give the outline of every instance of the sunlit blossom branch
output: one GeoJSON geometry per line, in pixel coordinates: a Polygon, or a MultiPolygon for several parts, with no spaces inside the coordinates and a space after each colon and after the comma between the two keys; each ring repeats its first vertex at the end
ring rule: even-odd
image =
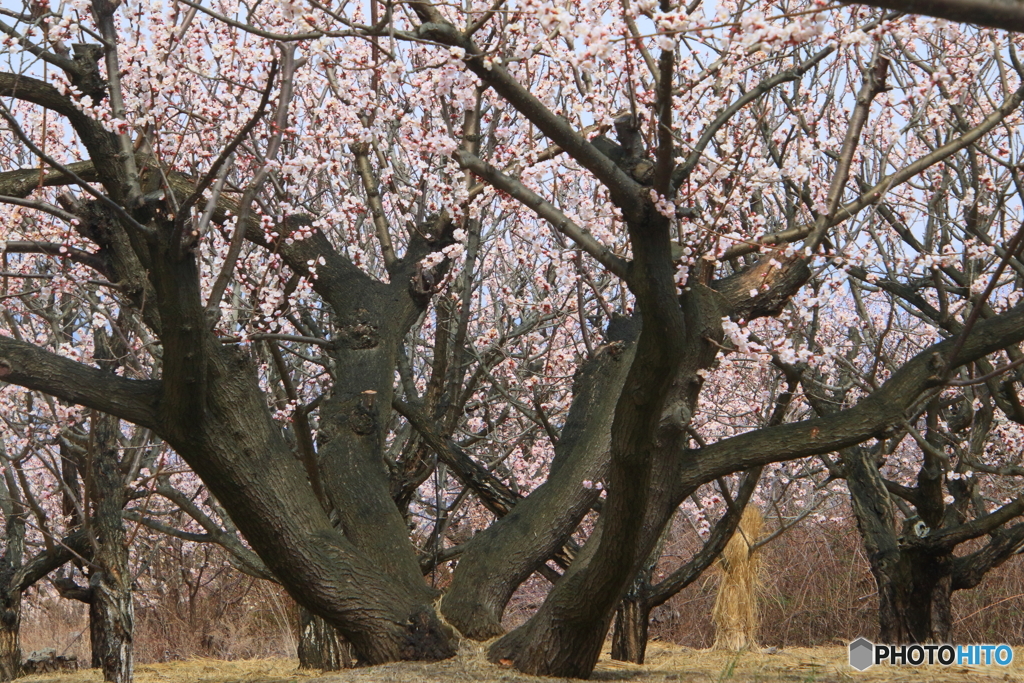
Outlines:
{"type": "MultiPolygon", "coordinates": [[[[721,440],[706,447],[685,453],[687,464],[683,467],[680,491],[688,492],[701,484],[729,473],[758,465],[823,454],[856,445],[904,424],[905,412],[915,405],[921,393],[942,385],[948,355],[954,344],[953,340],[946,340],[924,349],[893,374],[890,379],[853,407],[831,415],[759,430],[721,440]]],[[[1010,311],[978,323],[967,337],[950,367],[959,367],[1024,340],[1024,306],[1018,306],[1010,311]]]]}
{"type": "MultiPolygon", "coordinates": [[[[705,25],[701,25],[679,29],[662,31],[648,34],[641,34],[624,38],[612,38],[608,42],[619,42],[636,38],[656,38],[662,36],[671,36],[715,30],[723,28],[737,28],[743,25],[742,21],[734,21],[705,25]]],[[[829,5],[821,7],[816,7],[812,9],[788,13],[765,18],[765,23],[791,19],[802,16],[813,15],[840,9],[842,5],[829,5]]]]}
{"type": "MultiPolygon", "coordinates": [[[[211,290],[206,306],[206,315],[213,324],[219,319],[220,302],[228,285],[240,255],[247,231],[247,224],[252,208],[252,203],[270,173],[267,164],[275,160],[288,122],[289,108],[294,91],[293,84],[295,69],[295,44],[288,43],[281,45],[281,55],[282,67],[280,92],[274,132],[268,144],[268,148],[263,165],[244,192],[240,203],[238,216],[225,261],[211,290]]],[[[272,77],[276,71],[276,59],[260,106],[264,107],[273,83],[272,77]]],[[[176,220],[176,231],[179,224],[176,220]]],[[[173,244],[180,245],[178,240],[173,244]]]]}
{"type": "Polygon", "coordinates": [[[4,33],[18,41],[18,46],[46,62],[55,66],[68,73],[75,73],[78,69],[77,64],[64,56],[58,55],[36,44],[21,34],[14,28],[8,25],[4,22],[0,21],[0,33],[4,33]]]}
{"type": "Polygon", "coordinates": [[[553,142],[559,145],[589,171],[609,189],[613,200],[626,212],[639,208],[639,185],[623,170],[588,141],[564,119],[553,112],[497,62],[488,60],[475,44],[445,19],[428,0],[417,0],[408,3],[423,23],[416,30],[416,37],[465,50],[465,65],[486,84],[491,87],[518,111],[535,125],[553,142]]]}
{"type": "Polygon", "coordinates": [[[395,265],[397,258],[391,237],[390,227],[384,209],[377,180],[374,175],[369,158],[369,143],[364,143],[351,144],[351,149],[355,157],[357,169],[365,191],[372,219],[386,268],[390,270],[395,265]]]}
{"type": "Polygon", "coordinates": [[[780,84],[797,80],[816,64],[835,51],[835,47],[828,47],[820,51],[794,68],[779,73],[762,81],[723,110],[708,126],[682,164],[676,167],[672,175],[672,187],[677,188],[687,179],[696,167],[705,149],[717,133],[719,129],[731,120],[733,116],[747,105],[764,95],[780,84]]]}
{"type": "Polygon", "coordinates": [[[271,40],[282,42],[290,42],[316,39],[327,35],[322,31],[294,34],[280,34],[264,30],[248,24],[233,19],[212,9],[203,6],[201,2],[194,2],[190,0],[177,0],[184,4],[222,22],[251,34],[271,40]]]}
{"type": "Polygon", "coordinates": [[[871,105],[876,96],[885,91],[889,60],[880,54],[881,44],[876,44],[875,57],[864,78],[864,82],[856,98],[856,104],[850,118],[847,131],[832,180],[829,187],[826,200],[826,211],[818,216],[813,229],[804,244],[809,253],[815,252],[824,240],[829,226],[834,220],[847,182],[855,151],[860,140],[861,132],[867,120],[871,105]]]}
{"type": "MultiPolygon", "coordinates": [[[[118,35],[114,16],[118,5],[105,0],[92,0],[92,14],[105,43],[102,54],[106,72],[107,97],[113,122],[127,122],[128,118],[124,101],[121,77],[121,68],[118,53],[118,35]]],[[[126,125],[117,127],[115,134],[120,154],[118,160],[124,171],[124,183],[127,187],[127,206],[134,207],[141,198],[142,194],[139,170],[135,158],[133,144],[126,125]]]]}
{"type": "MultiPolygon", "coordinates": [[[[214,183],[221,171],[231,158],[237,148],[249,135],[266,112],[278,68],[279,63],[276,56],[271,63],[267,79],[267,83],[256,110],[234,137],[223,149],[202,179],[197,184],[191,195],[179,206],[175,220],[176,239],[180,239],[183,230],[192,208],[210,185],[214,183]]],[[[210,200],[216,202],[216,196],[210,200]]]]}
{"type": "Polygon", "coordinates": [[[1000,278],[1010,259],[1017,254],[1021,247],[1022,240],[1024,240],[1024,224],[1023,222],[1006,247],[1006,253],[1002,256],[996,269],[983,292],[978,296],[963,327],[957,335],[949,355],[950,363],[956,356],[964,341],[986,306],[989,298],[996,287],[1000,278]]]}
{"type": "Polygon", "coordinates": [[[628,265],[626,261],[612,253],[610,249],[599,242],[584,229],[572,221],[555,206],[525,186],[521,181],[510,177],[477,157],[459,149],[455,154],[456,159],[463,168],[471,170],[496,188],[508,194],[533,210],[537,215],[550,223],[557,230],[569,238],[613,273],[623,278],[627,277],[628,265]]]}
{"type": "MultiPolygon", "coordinates": [[[[854,216],[866,207],[879,201],[891,189],[908,181],[928,168],[967,147],[975,142],[998,125],[1007,117],[1018,110],[1024,100],[1024,83],[977,126],[960,137],[946,144],[896,172],[885,177],[854,200],[840,207],[829,227],[832,227],[854,216]]],[[[813,228],[813,224],[806,224],[761,237],[757,241],[760,245],[769,246],[793,242],[807,237],[813,228]]],[[[748,244],[739,244],[726,251],[722,258],[729,259],[755,252],[760,248],[748,244]]]]}
{"type": "Polygon", "coordinates": [[[969,386],[984,383],[1009,371],[1024,364],[1024,356],[1008,364],[998,367],[990,372],[980,377],[963,380],[955,380],[948,382],[949,386],[969,386]]]}
{"type": "MultiPolygon", "coordinates": [[[[670,197],[674,185],[673,170],[675,153],[672,126],[673,94],[673,76],[675,68],[675,47],[671,49],[662,49],[658,64],[659,75],[656,88],[656,102],[658,122],[657,148],[655,159],[655,168],[653,184],[655,191],[664,196],[670,197]]],[[[667,0],[663,0],[662,5],[663,11],[669,11],[670,5],[667,0]]]]}
{"type": "Polygon", "coordinates": [[[484,11],[480,17],[466,28],[464,32],[467,38],[471,38],[473,34],[486,24],[495,13],[499,12],[502,5],[504,5],[506,0],[494,0],[490,8],[484,11]]]}
{"type": "Polygon", "coordinates": [[[72,224],[78,220],[76,216],[66,211],[41,200],[29,200],[14,196],[0,195],[0,203],[4,203],[37,210],[49,214],[66,222],[72,224]]]}
{"type": "Polygon", "coordinates": [[[17,121],[6,105],[0,102],[0,118],[4,119],[21,142],[34,154],[47,164],[57,169],[70,178],[83,189],[113,211],[120,218],[143,235],[151,235],[153,231],[136,220],[119,204],[115,202],[105,194],[97,190],[71,170],[48,155],[40,148],[26,135],[17,121]]]}
{"type": "Polygon", "coordinates": [[[660,78],[656,62],[648,47],[643,42],[641,34],[632,15],[632,10],[630,4],[630,0],[621,0],[622,12],[622,17],[631,37],[635,42],[636,47],[638,48],[647,67],[652,76],[656,80],[660,78]]]}
{"type": "Polygon", "coordinates": [[[10,241],[6,242],[0,241],[0,252],[29,254],[34,253],[62,257],[89,267],[98,272],[110,277],[109,266],[100,255],[91,253],[80,249],[56,243],[47,243],[27,241],[10,241]]]}

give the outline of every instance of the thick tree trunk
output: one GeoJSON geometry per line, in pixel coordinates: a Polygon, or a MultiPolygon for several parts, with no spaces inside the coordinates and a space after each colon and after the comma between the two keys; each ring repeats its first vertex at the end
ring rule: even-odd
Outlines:
{"type": "Polygon", "coordinates": [[[643,664],[648,638],[649,621],[651,606],[647,599],[650,588],[649,571],[645,569],[638,575],[620,602],[616,610],[612,641],[611,657],[615,660],[643,664]]]}
{"type": "MultiPolygon", "coordinates": [[[[5,548],[0,560],[0,681],[9,681],[21,675],[20,622],[23,590],[28,586],[18,583],[24,580],[22,562],[23,564],[26,526],[25,521],[26,511],[19,494],[17,484],[10,468],[5,468],[0,479],[0,507],[6,519],[4,534],[5,548]]],[[[6,459],[6,445],[0,436],[0,454],[6,459]]]]}
{"type": "Polygon", "coordinates": [[[903,552],[895,566],[872,562],[872,572],[879,588],[879,640],[884,643],[900,644],[913,643],[948,643],[951,629],[952,557],[915,556],[912,552],[903,552]]]}
{"type": "Polygon", "coordinates": [[[896,531],[895,520],[884,481],[872,454],[862,446],[842,450],[854,511],[879,593],[879,638],[882,642],[895,644],[933,642],[948,642],[951,626],[951,607],[953,556],[949,553],[937,555],[902,546],[896,531]]]}
{"type": "MultiPolygon", "coordinates": [[[[176,246],[160,245],[153,250],[151,272],[163,321],[164,365],[159,424],[154,426],[210,488],[255,551],[297,602],[327,620],[351,642],[361,663],[373,664],[399,660],[439,660],[455,654],[450,630],[443,626],[433,610],[433,592],[426,586],[400,513],[388,494],[388,484],[379,449],[371,459],[364,445],[379,442],[381,403],[362,395],[370,386],[346,386],[330,402],[321,418],[328,449],[351,466],[342,482],[337,469],[322,461],[334,474],[324,477],[325,489],[342,518],[343,531],[335,528],[268,410],[251,361],[241,349],[227,348],[208,333],[194,257],[181,258],[176,246]],[[376,510],[386,516],[384,527],[374,526],[376,510]],[[365,482],[364,503],[353,494],[365,482]]],[[[351,321],[340,315],[347,349],[366,348],[370,359],[382,333],[375,320],[362,320],[355,310],[351,321]]],[[[353,268],[338,270],[325,266],[317,281],[325,287],[356,291],[366,277],[353,268]]],[[[302,248],[314,248],[316,240],[301,240],[302,248]]],[[[400,291],[396,283],[393,293],[397,307],[400,291]]]]}
{"type": "Polygon", "coordinates": [[[485,640],[502,634],[501,618],[508,601],[518,586],[566,542],[597,498],[597,491],[584,488],[583,481],[600,481],[606,475],[609,456],[610,426],[616,401],[635,353],[635,330],[628,341],[613,342],[580,372],[574,384],[574,399],[559,442],[549,478],[528,497],[517,503],[511,512],[472,539],[461,557],[441,606],[445,618],[465,636],[477,640],[485,640]]]}
{"type": "MultiPolygon", "coordinates": [[[[540,675],[588,677],[596,663],[616,606],[652,550],[677,503],[680,460],[667,456],[681,449],[685,427],[702,383],[696,370],[709,366],[717,353],[716,341],[723,337],[721,325],[722,308],[713,291],[696,284],[678,302],[669,267],[656,255],[643,253],[655,244],[644,239],[635,244],[639,273],[650,267],[649,279],[633,283],[644,318],[635,356],[616,407],[612,432],[609,494],[601,517],[606,520],[599,546],[585,568],[574,565],[555,586],[537,613],[525,624],[497,641],[488,651],[491,661],[507,661],[523,672],[540,675]]],[[[663,227],[656,219],[643,230],[658,232],[663,227]]]]}
{"type": "Polygon", "coordinates": [[[336,671],[353,667],[352,649],[351,644],[332,626],[320,617],[301,607],[299,607],[299,632],[298,655],[300,669],[318,669],[324,671],[336,671]]]}
{"type": "Polygon", "coordinates": [[[89,530],[95,543],[92,570],[90,574],[90,630],[92,641],[94,665],[98,663],[103,672],[104,680],[114,683],[131,683],[134,669],[133,652],[133,630],[134,618],[126,536],[121,516],[124,500],[124,492],[117,454],[117,434],[119,419],[104,415],[94,415],[93,426],[95,440],[89,459],[89,491],[92,507],[89,523],[89,530]]]}

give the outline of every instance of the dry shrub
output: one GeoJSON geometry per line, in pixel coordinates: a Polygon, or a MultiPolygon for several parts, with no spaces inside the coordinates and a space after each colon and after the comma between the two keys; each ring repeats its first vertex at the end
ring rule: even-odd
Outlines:
{"type": "Polygon", "coordinates": [[[197,544],[164,538],[146,571],[137,581],[135,657],[139,662],[159,662],[197,657],[212,657],[225,660],[295,656],[297,620],[295,605],[280,586],[242,574],[229,565],[222,549],[212,544],[197,544]]]}
{"type": "Polygon", "coordinates": [[[22,624],[20,634],[21,648],[25,657],[31,652],[52,648],[61,656],[76,656],[81,666],[88,666],[90,662],[90,648],[88,626],[88,608],[84,603],[60,598],[49,585],[42,584],[28,591],[23,602],[22,624]]]}
{"type": "Polygon", "coordinates": [[[718,595],[712,613],[717,630],[713,649],[738,650],[757,647],[758,614],[757,597],[759,582],[760,555],[752,552],[751,547],[761,535],[763,520],[760,509],[750,504],[744,511],[738,529],[724,549],[717,565],[721,573],[718,595]]]}
{"type": "MultiPolygon", "coordinates": [[[[295,605],[280,586],[241,574],[228,564],[223,550],[211,544],[194,544],[164,537],[147,550],[141,571],[137,571],[134,588],[135,610],[135,658],[140,663],[180,660],[196,657],[210,657],[228,660],[276,657],[294,657],[296,653],[297,615],[295,605]]],[[[23,653],[52,647],[60,654],[75,655],[84,667],[91,662],[87,606],[79,602],[59,598],[45,580],[29,591],[24,602],[21,635],[23,653]]]]}
{"type": "MultiPolygon", "coordinates": [[[[784,648],[847,644],[858,637],[876,638],[878,632],[877,611],[877,589],[854,522],[836,520],[799,526],[758,550],[763,566],[771,570],[762,572],[759,645],[784,648]]],[[[953,640],[964,643],[1007,642],[1018,645],[1024,629],[1024,555],[1017,555],[989,573],[977,588],[953,593],[953,640]]],[[[716,636],[711,616],[721,572],[708,572],[652,615],[651,637],[700,649],[712,647],[716,636]]],[[[665,552],[679,559],[662,570],[664,574],[699,550],[701,541],[694,532],[680,533],[665,552]]],[[[774,526],[770,519],[767,528],[774,526]]]]}

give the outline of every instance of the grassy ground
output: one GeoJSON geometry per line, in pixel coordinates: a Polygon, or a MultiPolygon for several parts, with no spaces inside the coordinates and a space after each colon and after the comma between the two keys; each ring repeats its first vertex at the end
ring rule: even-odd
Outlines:
{"type": "MultiPolygon", "coordinates": [[[[619,663],[603,657],[591,679],[602,681],[636,681],[646,683],[713,683],[850,682],[877,683],[895,681],[948,683],[967,682],[1024,681],[1024,651],[1017,653],[1017,661],[1010,667],[958,666],[874,667],[861,674],[848,666],[846,647],[788,649],[771,654],[747,652],[741,654],[690,649],[654,642],[649,646],[647,663],[641,666],[619,663]]],[[[323,675],[318,672],[299,671],[295,660],[283,659],[236,661],[231,662],[203,659],[138,666],[136,683],[534,683],[553,680],[520,675],[514,671],[489,664],[484,657],[484,646],[477,644],[467,644],[458,658],[433,664],[406,663],[364,668],[323,675]]],[[[100,683],[103,679],[95,669],[74,674],[33,676],[19,679],[20,683],[100,683]]]]}

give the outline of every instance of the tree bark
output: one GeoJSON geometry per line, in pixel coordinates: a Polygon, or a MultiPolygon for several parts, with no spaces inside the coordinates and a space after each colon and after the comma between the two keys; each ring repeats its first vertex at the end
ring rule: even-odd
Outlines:
{"type": "Polygon", "coordinates": [[[10,681],[21,675],[20,623],[22,591],[4,591],[0,596],[0,681],[10,681]]]}
{"type": "Polygon", "coordinates": [[[94,441],[90,453],[88,479],[91,510],[89,529],[94,545],[93,561],[90,570],[90,633],[92,638],[93,664],[99,664],[105,680],[114,683],[131,683],[134,669],[133,648],[134,612],[132,598],[127,541],[121,515],[124,502],[124,488],[119,464],[116,435],[120,421],[116,417],[94,414],[92,421],[94,441]]]}
{"type": "MultiPolygon", "coordinates": [[[[0,477],[0,508],[6,517],[4,554],[0,557],[0,681],[9,681],[21,675],[20,624],[22,595],[26,586],[21,585],[26,527],[25,520],[26,511],[13,476],[8,466],[0,477]]],[[[6,461],[6,445],[0,436],[0,453],[6,461]]]]}
{"type": "Polygon", "coordinates": [[[337,630],[323,619],[300,606],[299,611],[299,633],[298,656],[301,669],[318,669],[324,671],[336,671],[353,667],[352,646],[337,630]]]}
{"type": "Polygon", "coordinates": [[[616,610],[612,642],[611,658],[615,660],[632,662],[638,664],[644,664],[646,646],[648,641],[649,619],[652,606],[647,598],[650,591],[650,580],[653,567],[644,567],[634,580],[620,602],[616,610]]]}
{"type": "Polygon", "coordinates": [[[503,612],[515,589],[566,542],[598,497],[598,490],[583,487],[584,480],[599,481],[604,478],[608,468],[610,428],[614,407],[634,355],[635,324],[625,337],[608,345],[581,370],[575,381],[573,402],[559,441],[548,479],[529,496],[517,503],[511,512],[474,537],[461,557],[441,606],[445,618],[465,636],[477,640],[485,640],[504,633],[501,622],[503,612]]]}
{"type": "Polygon", "coordinates": [[[884,643],[898,644],[921,643],[948,643],[952,624],[951,611],[952,580],[950,573],[952,555],[937,557],[912,553],[902,553],[896,563],[872,562],[872,573],[877,581],[879,596],[879,640],[884,643]]]}
{"type": "MultiPolygon", "coordinates": [[[[269,412],[251,360],[242,350],[224,346],[209,331],[199,288],[198,267],[193,254],[182,255],[162,237],[152,248],[151,275],[163,321],[164,367],[157,432],[167,440],[207,485],[259,556],[298,603],[329,621],[351,642],[361,662],[371,664],[400,660],[437,660],[454,655],[450,631],[436,618],[432,592],[423,580],[403,521],[388,493],[388,484],[379,450],[369,454],[365,446],[378,444],[381,425],[377,402],[368,405],[362,392],[375,389],[364,384],[341,387],[322,416],[321,429],[328,450],[351,468],[341,482],[340,467],[321,456],[325,488],[342,522],[337,530],[307,480],[306,470],[295,457],[269,412]],[[354,494],[363,482],[364,503],[354,494]],[[376,527],[377,511],[388,524],[376,527]]],[[[317,283],[335,297],[375,293],[359,289],[368,276],[327,250],[328,264],[319,269],[317,283]]],[[[365,317],[356,309],[350,318],[341,318],[340,345],[349,351],[365,347],[372,362],[381,329],[371,313],[365,317]]],[[[376,288],[382,304],[390,302],[397,315],[409,280],[396,279],[383,294],[376,288]]],[[[319,236],[295,242],[298,256],[308,255],[300,249],[330,248],[319,236]]],[[[359,364],[355,357],[344,359],[351,368],[359,364]]],[[[161,235],[172,233],[169,225],[160,225],[161,235]]]]}
{"type": "Polygon", "coordinates": [[[604,531],[592,560],[582,567],[577,561],[552,590],[544,604],[528,622],[491,645],[488,657],[495,662],[507,661],[526,674],[589,677],[597,660],[615,609],[630,582],[649,555],[676,506],[680,461],[667,455],[678,451],[685,443],[685,430],[703,380],[696,372],[712,364],[722,332],[723,298],[697,283],[678,298],[668,257],[667,222],[650,215],[642,225],[630,225],[636,277],[629,279],[644,319],[635,357],[618,400],[612,427],[609,493],[603,509],[604,531]]]}
{"type": "Polygon", "coordinates": [[[843,461],[847,469],[847,482],[859,528],[879,594],[879,639],[885,643],[901,644],[905,643],[948,642],[951,626],[951,606],[953,559],[952,552],[934,552],[924,549],[901,547],[906,541],[897,536],[894,516],[885,484],[872,453],[865,448],[857,447],[843,450],[843,461]]]}

